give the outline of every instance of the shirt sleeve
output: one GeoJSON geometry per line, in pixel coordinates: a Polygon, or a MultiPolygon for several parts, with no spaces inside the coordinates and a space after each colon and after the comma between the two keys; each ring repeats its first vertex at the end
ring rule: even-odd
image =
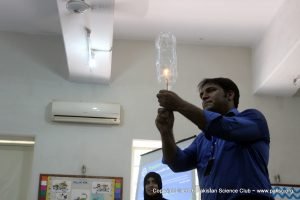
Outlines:
{"type": "Polygon", "coordinates": [[[197,162],[197,142],[198,138],[196,138],[187,148],[183,150],[181,149],[177,146],[176,153],[176,155],[174,159],[171,163],[166,163],[163,157],[162,161],[163,163],[168,165],[172,171],[177,172],[181,172],[190,170],[196,168],[197,162]]]}
{"type": "Polygon", "coordinates": [[[206,121],[206,125],[203,131],[207,139],[211,139],[211,136],[215,136],[220,138],[226,140],[241,142],[255,141],[261,139],[265,139],[269,141],[269,132],[266,120],[262,113],[257,110],[253,109],[248,109],[243,112],[238,114],[234,116],[225,116],[218,113],[213,112],[204,110],[204,114],[206,121]]]}

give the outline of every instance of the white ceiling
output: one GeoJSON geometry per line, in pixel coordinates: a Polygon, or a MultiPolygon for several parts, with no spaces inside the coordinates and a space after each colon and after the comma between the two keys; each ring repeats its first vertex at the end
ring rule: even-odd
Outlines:
{"type": "MultiPolygon", "coordinates": [[[[114,25],[114,39],[153,40],[160,31],[168,31],[172,32],[176,35],[178,42],[245,46],[253,46],[261,37],[284,0],[186,0],[182,1],[176,0],[115,0],[114,25]]],[[[61,34],[61,28],[56,0],[1,0],[0,5],[0,31],[11,31],[38,34],[61,34]]],[[[103,2],[99,0],[97,2],[103,2]]]]}
{"type": "Polygon", "coordinates": [[[182,1],[174,0],[84,0],[90,5],[98,5],[83,14],[72,14],[66,8],[66,3],[70,0],[0,0],[0,31],[9,31],[36,34],[54,34],[63,36],[70,77],[70,80],[97,83],[108,83],[110,79],[112,47],[113,39],[121,39],[154,41],[159,32],[172,32],[176,37],[178,43],[216,45],[223,45],[251,47],[257,52],[265,52],[257,57],[259,62],[258,68],[261,74],[269,67],[276,68],[275,72],[269,69],[271,75],[265,73],[263,79],[254,80],[259,84],[259,91],[266,94],[283,95],[289,91],[289,96],[295,92],[295,86],[291,84],[291,77],[294,78],[293,74],[299,75],[298,66],[299,59],[290,59],[290,54],[297,58],[300,50],[300,40],[297,36],[299,32],[297,23],[291,23],[300,17],[296,14],[300,8],[300,0],[186,0],[182,1]],[[97,68],[89,68],[86,28],[91,29],[92,49],[98,49],[95,57],[97,68]],[[277,52],[289,44],[289,51],[281,52],[281,65],[269,65],[264,63],[270,58],[276,58],[277,52]],[[277,36],[282,36],[282,45],[277,45],[277,36]],[[288,31],[278,32],[286,25],[288,31]],[[283,78],[278,67],[287,75],[283,78]],[[295,48],[291,48],[290,42],[297,44],[295,48]],[[277,46],[273,48],[268,41],[277,46]],[[292,66],[288,71],[286,66],[292,66]],[[263,49],[268,49],[267,54],[263,49]],[[284,33],[279,35],[275,33],[284,33]]]}

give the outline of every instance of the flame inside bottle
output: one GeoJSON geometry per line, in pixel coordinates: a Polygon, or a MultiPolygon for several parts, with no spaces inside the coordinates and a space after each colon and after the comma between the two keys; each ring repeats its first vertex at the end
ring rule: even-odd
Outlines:
{"type": "Polygon", "coordinates": [[[159,82],[165,82],[167,86],[167,90],[168,89],[176,82],[177,74],[177,66],[176,45],[176,39],[174,35],[170,33],[162,33],[157,37],[156,42],[156,61],[157,77],[159,82]]]}

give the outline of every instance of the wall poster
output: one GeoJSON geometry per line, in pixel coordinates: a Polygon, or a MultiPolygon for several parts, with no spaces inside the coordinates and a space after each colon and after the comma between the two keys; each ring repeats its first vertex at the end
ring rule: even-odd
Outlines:
{"type": "Polygon", "coordinates": [[[38,200],[122,200],[122,190],[123,178],[121,177],[90,176],[68,175],[47,174],[40,174],[38,200]]]}

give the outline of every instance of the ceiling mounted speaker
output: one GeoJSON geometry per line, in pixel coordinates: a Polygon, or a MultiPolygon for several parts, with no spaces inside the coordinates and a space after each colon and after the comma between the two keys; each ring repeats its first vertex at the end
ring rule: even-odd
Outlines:
{"type": "Polygon", "coordinates": [[[88,4],[83,0],[69,0],[66,5],[66,7],[70,12],[75,13],[82,13],[90,8],[90,5],[88,4]]]}

